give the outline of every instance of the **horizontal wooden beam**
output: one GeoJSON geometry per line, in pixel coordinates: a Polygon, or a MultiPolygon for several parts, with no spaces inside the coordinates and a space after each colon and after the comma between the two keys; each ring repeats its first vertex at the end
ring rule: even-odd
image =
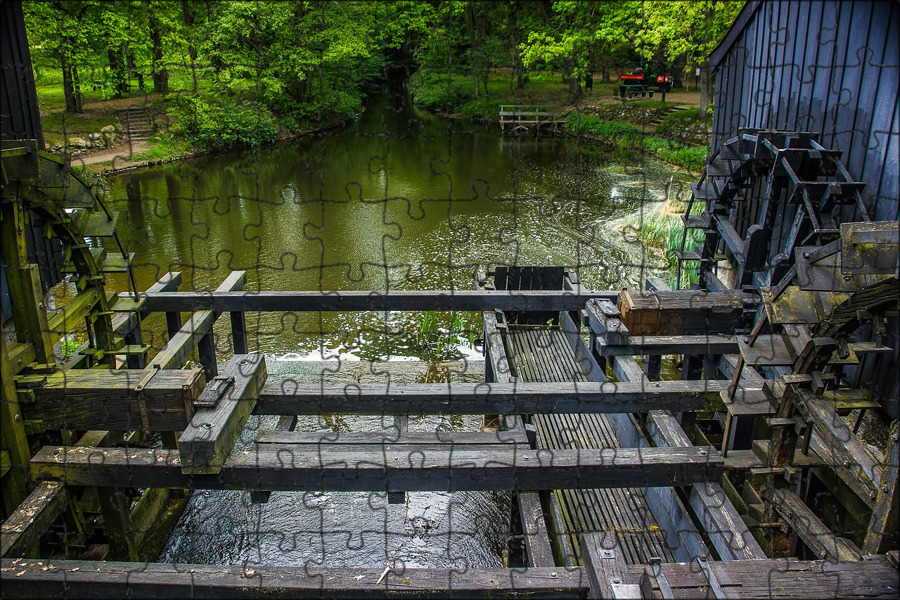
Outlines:
{"type": "Polygon", "coordinates": [[[722,405],[720,393],[728,388],[729,381],[671,381],[647,383],[577,382],[555,383],[490,383],[406,384],[386,386],[378,384],[299,384],[292,380],[267,383],[260,394],[256,412],[260,414],[295,414],[314,415],[328,413],[378,414],[487,414],[604,413],[646,412],[661,407],[677,411],[713,410],[722,405]]]}
{"type": "Polygon", "coordinates": [[[626,344],[615,345],[607,344],[603,339],[598,337],[595,349],[603,356],[640,355],[675,355],[686,354],[715,355],[738,352],[739,347],[736,337],[711,334],[709,335],[648,336],[631,335],[626,344]]]}
{"type": "Polygon", "coordinates": [[[147,300],[144,306],[150,311],[190,311],[201,310],[250,312],[255,311],[410,311],[435,310],[478,311],[486,310],[543,311],[579,310],[592,298],[615,299],[619,293],[610,291],[594,291],[588,292],[558,291],[492,290],[486,291],[464,290],[393,290],[389,291],[284,291],[253,292],[249,291],[213,292],[144,292],[139,295],[147,300]]]}
{"type": "Polygon", "coordinates": [[[701,598],[715,597],[710,578],[717,582],[725,598],[763,598],[786,597],[799,599],[840,598],[897,598],[897,568],[890,564],[886,556],[873,556],[861,561],[843,562],[830,560],[804,561],[786,558],[759,560],[744,560],[706,563],[710,576],[696,563],[662,563],[657,570],[662,576],[655,576],[651,569],[646,569],[641,581],[641,589],[644,598],[701,598]],[[668,596],[663,595],[660,584],[664,581],[668,596]]]}
{"type": "Polygon", "coordinates": [[[181,431],[188,423],[185,412],[192,399],[197,397],[204,382],[199,369],[187,370],[165,369],[153,373],[135,369],[112,370],[108,369],[74,369],[48,375],[42,385],[32,388],[35,402],[21,403],[24,419],[41,420],[45,430],[71,429],[76,430],[103,429],[121,431],[181,431]]]}
{"type": "Polygon", "coordinates": [[[321,446],[304,449],[302,445],[257,445],[253,451],[234,451],[218,475],[190,475],[182,473],[178,452],[173,450],[104,448],[43,447],[32,460],[32,471],[36,479],[60,480],[72,485],[95,486],[120,486],[125,482],[134,487],[161,487],[193,489],[379,491],[461,491],[580,489],[628,487],[676,486],[718,480],[724,469],[724,461],[713,447],[669,448],[621,448],[524,451],[509,443],[489,452],[449,446],[445,450],[393,451],[387,446],[367,452],[353,446],[321,446]]]}
{"type": "Polygon", "coordinates": [[[40,538],[66,508],[69,493],[61,482],[43,482],[36,487],[16,510],[3,522],[0,534],[0,556],[7,558],[22,558],[36,545],[40,538]]]}
{"type": "Polygon", "coordinates": [[[18,562],[3,559],[0,577],[6,598],[89,597],[96,599],[133,597],[182,598],[190,597],[227,598],[379,598],[387,596],[477,598],[485,597],[582,598],[586,597],[588,582],[583,568],[476,569],[399,568],[385,572],[383,568],[318,568],[314,566],[249,566],[54,560],[48,569],[48,561],[26,560],[18,562]]]}

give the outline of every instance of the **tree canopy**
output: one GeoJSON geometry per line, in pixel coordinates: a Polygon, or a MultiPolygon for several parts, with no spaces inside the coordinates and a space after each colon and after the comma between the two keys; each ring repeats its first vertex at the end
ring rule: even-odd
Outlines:
{"type": "Polygon", "coordinates": [[[582,0],[399,0],[393,1],[283,0],[262,2],[226,0],[54,0],[23,2],[27,27],[37,71],[51,69],[61,71],[67,112],[81,112],[85,85],[111,98],[129,93],[135,81],[148,92],[170,93],[174,77],[181,96],[194,94],[193,100],[180,99],[184,111],[250,102],[275,114],[302,122],[359,112],[364,97],[377,82],[400,68],[434,82],[447,82],[456,75],[467,76],[468,88],[459,92],[477,98],[489,96],[488,75],[498,69],[509,70],[513,88],[527,85],[529,71],[558,71],[573,101],[581,94],[584,77],[598,71],[606,80],[636,61],[657,59],[680,71],[706,68],[706,56],[723,36],[741,8],[743,1],[707,0],[688,2],[661,0],[633,0],[618,2],[582,0]]]}

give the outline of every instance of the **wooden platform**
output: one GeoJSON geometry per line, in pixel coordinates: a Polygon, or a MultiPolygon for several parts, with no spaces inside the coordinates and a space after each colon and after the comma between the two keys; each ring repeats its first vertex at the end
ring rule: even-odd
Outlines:
{"type": "MultiPolygon", "coordinates": [[[[672,552],[666,543],[665,534],[655,521],[641,488],[620,488],[616,489],[556,490],[552,492],[560,509],[568,542],[576,557],[581,560],[579,539],[582,533],[597,532],[615,536],[628,564],[646,564],[651,557],[659,557],[668,563],[674,560],[672,552]]],[[[587,380],[564,333],[557,328],[518,326],[511,326],[508,335],[513,353],[513,366],[520,382],[567,382],[587,380]]],[[[541,447],[551,449],[620,448],[608,416],[596,414],[541,414],[533,416],[541,447]]]]}

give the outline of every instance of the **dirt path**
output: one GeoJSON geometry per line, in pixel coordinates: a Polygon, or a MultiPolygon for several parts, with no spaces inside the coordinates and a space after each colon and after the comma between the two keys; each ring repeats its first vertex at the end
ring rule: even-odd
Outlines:
{"type": "Polygon", "coordinates": [[[131,157],[135,155],[149,150],[153,145],[149,140],[143,139],[133,141],[130,145],[127,143],[110,148],[91,153],[78,156],[73,159],[73,162],[80,163],[85,166],[110,162],[113,169],[121,169],[144,164],[148,161],[132,161],[131,157]]]}

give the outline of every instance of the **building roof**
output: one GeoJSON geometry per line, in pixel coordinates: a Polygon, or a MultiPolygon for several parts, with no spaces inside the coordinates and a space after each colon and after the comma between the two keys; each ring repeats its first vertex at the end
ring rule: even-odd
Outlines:
{"type": "Polygon", "coordinates": [[[748,0],[728,31],[716,48],[710,53],[708,59],[712,69],[716,69],[728,53],[761,4],[763,0],[748,0]]]}

